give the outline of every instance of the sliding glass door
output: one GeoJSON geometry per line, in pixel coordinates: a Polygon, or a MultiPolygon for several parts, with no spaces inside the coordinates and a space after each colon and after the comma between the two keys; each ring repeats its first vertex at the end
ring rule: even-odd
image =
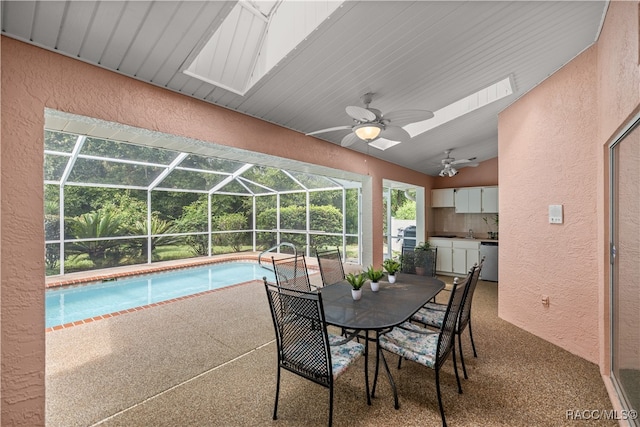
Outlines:
{"type": "MultiPolygon", "coordinates": [[[[640,411],[640,186],[640,115],[638,115],[611,145],[610,152],[611,187],[610,192],[611,208],[611,274],[610,278],[611,294],[611,354],[612,378],[626,411],[640,411]]],[[[639,425],[637,420],[628,419],[632,425],[639,425]]],[[[628,412],[619,415],[625,417],[628,412]]]]}

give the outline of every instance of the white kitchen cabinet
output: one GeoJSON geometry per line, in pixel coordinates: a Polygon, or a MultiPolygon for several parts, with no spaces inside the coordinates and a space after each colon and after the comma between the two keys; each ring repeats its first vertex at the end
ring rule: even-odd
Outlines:
{"type": "Polygon", "coordinates": [[[450,239],[429,239],[430,246],[437,248],[436,268],[436,272],[452,273],[453,269],[452,250],[453,245],[453,241],[450,239]]]}
{"type": "Polygon", "coordinates": [[[431,207],[454,207],[455,200],[454,195],[454,188],[449,188],[447,189],[435,189],[431,190],[431,207]]]}
{"type": "Polygon", "coordinates": [[[498,187],[482,187],[482,213],[498,213],[498,205],[499,207],[498,198],[498,187]]]}
{"type": "Polygon", "coordinates": [[[465,276],[473,265],[479,262],[479,258],[480,242],[476,240],[454,239],[428,239],[431,245],[437,247],[437,252],[436,269],[437,273],[444,274],[465,276]]]}
{"type": "Polygon", "coordinates": [[[453,273],[465,275],[473,265],[479,261],[480,242],[475,240],[454,240],[452,245],[453,257],[453,261],[452,265],[453,269],[453,273]]]}
{"type": "Polygon", "coordinates": [[[482,187],[468,187],[466,188],[459,188],[455,190],[455,209],[456,213],[482,213],[482,187]]]}
{"type": "Polygon", "coordinates": [[[454,247],[452,250],[452,272],[458,274],[465,274],[466,266],[466,260],[467,250],[465,249],[454,247]]]}

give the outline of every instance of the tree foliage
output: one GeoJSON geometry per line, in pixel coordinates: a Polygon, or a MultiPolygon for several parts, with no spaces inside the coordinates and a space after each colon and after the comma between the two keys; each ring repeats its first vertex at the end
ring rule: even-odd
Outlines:
{"type": "MultiPolygon", "coordinates": [[[[95,211],[70,219],[70,227],[75,238],[80,239],[85,239],[117,236],[121,235],[122,228],[119,220],[116,215],[99,211],[95,211]]],[[[119,254],[115,250],[120,243],[116,240],[93,240],[91,241],[77,241],[67,245],[67,251],[72,254],[87,254],[96,267],[100,268],[111,265],[114,258],[117,258],[119,254]]]]}
{"type": "Polygon", "coordinates": [[[406,200],[405,203],[397,208],[395,218],[403,220],[414,220],[416,217],[416,205],[415,201],[410,200],[406,200]]]}
{"type": "MultiPolygon", "coordinates": [[[[307,243],[306,230],[311,230],[311,245],[334,246],[342,244],[343,212],[346,219],[346,233],[357,234],[359,219],[359,189],[302,192],[299,182],[311,189],[319,189],[333,185],[324,177],[293,173],[294,178],[277,168],[255,165],[242,173],[243,183],[253,190],[272,194],[255,197],[213,193],[209,206],[207,194],[180,190],[185,189],[208,191],[241,166],[239,162],[194,155],[186,156],[180,165],[192,170],[176,168],[154,190],[101,187],[102,184],[144,187],[154,181],[180,153],[146,146],[123,143],[49,131],[45,131],[45,234],[48,241],[63,239],[81,239],[86,240],[65,244],[65,258],[74,257],[80,263],[98,268],[146,260],[148,249],[154,254],[159,246],[189,245],[194,255],[207,255],[209,248],[208,222],[212,225],[211,243],[218,250],[241,250],[252,244],[251,233],[254,229],[264,229],[256,237],[258,244],[270,244],[278,237],[273,231],[277,226],[277,208],[279,199],[281,239],[291,241],[302,249],[307,243]],[[61,183],[63,172],[71,160],[75,162],[65,183],[61,183]],[[70,156],[79,143],[83,144],[78,157],[70,156]],[[142,161],[146,164],[112,161],[106,159],[142,161]],[[168,236],[189,233],[206,233],[186,236],[168,236]],[[65,224],[64,234],[60,235],[60,222],[65,224]],[[108,239],[108,237],[132,236],[126,239],[108,239]],[[307,197],[310,206],[309,219],[306,211],[307,197]],[[62,199],[65,218],[60,218],[62,199]],[[254,201],[257,219],[253,225],[254,201]],[[147,212],[149,196],[152,213],[147,212]],[[335,233],[339,236],[329,236],[322,233],[335,233]]],[[[60,243],[46,244],[46,266],[52,271],[60,261],[60,243]]],[[[243,193],[246,189],[236,181],[227,191],[243,193]]]]}

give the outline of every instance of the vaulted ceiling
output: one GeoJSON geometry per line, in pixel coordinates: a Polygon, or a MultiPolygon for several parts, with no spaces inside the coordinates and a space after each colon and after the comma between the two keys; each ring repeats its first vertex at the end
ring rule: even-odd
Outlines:
{"type": "MultiPolygon", "coordinates": [[[[383,151],[358,141],[349,148],[431,175],[438,174],[445,149],[453,149],[453,158],[476,158],[480,162],[497,156],[497,114],[595,42],[609,2],[603,1],[399,1],[295,2],[290,8],[299,8],[295,19],[281,12],[280,19],[301,37],[269,65],[264,42],[275,31],[268,18],[279,10],[285,11],[285,6],[273,1],[240,2],[264,23],[255,35],[240,34],[244,24],[234,15],[239,3],[230,1],[2,1],[2,34],[153,84],[304,133],[354,123],[344,110],[347,105],[362,106],[361,95],[374,92],[371,106],[384,112],[411,109],[437,111],[500,80],[510,78],[514,93],[383,151]],[[214,51],[225,44],[243,43],[241,50],[225,52],[212,68],[236,82],[241,77],[251,81],[241,91],[203,80],[184,72],[215,35],[214,51]],[[224,25],[234,31],[226,39],[219,33],[224,25]],[[247,75],[246,64],[253,67],[247,75]]],[[[347,131],[337,131],[314,136],[338,145],[347,131]]],[[[283,35],[270,45],[290,43],[283,35]]]]}

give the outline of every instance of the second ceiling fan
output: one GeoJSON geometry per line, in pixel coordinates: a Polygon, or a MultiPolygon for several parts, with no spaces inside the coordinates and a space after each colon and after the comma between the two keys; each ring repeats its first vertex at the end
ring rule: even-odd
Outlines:
{"type": "Polygon", "coordinates": [[[467,166],[473,167],[477,167],[479,164],[475,161],[477,157],[473,157],[469,159],[461,159],[457,160],[454,158],[450,157],[451,151],[454,149],[449,149],[444,151],[447,157],[440,161],[443,168],[438,175],[442,177],[446,176],[451,177],[455,176],[458,172],[456,166],[459,168],[467,166]]]}
{"type": "Polygon", "coordinates": [[[307,136],[336,131],[349,130],[350,132],[341,140],[341,146],[346,147],[351,145],[359,140],[369,143],[375,140],[383,138],[392,141],[407,142],[412,136],[405,130],[401,127],[409,124],[426,120],[431,118],[435,115],[431,111],[423,110],[398,110],[383,114],[380,110],[368,107],[373,98],[374,93],[365,93],[361,98],[366,107],[352,106],[346,106],[346,112],[353,120],[355,124],[334,127],[311,132],[306,134],[307,136]]]}

